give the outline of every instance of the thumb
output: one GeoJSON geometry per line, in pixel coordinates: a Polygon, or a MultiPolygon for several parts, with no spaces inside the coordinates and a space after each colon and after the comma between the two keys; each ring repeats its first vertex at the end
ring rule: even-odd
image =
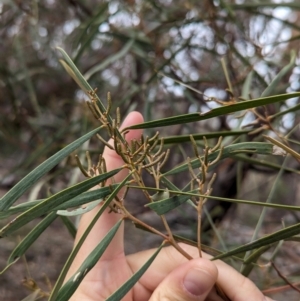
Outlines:
{"type": "Polygon", "coordinates": [[[201,258],[197,258],[181,265],[170,273],[154,291],[149,301],[171,300],[178,301],[204,301],[214,286],[218,275],[218,271],[215,265],[209,260],[201,258]]]}

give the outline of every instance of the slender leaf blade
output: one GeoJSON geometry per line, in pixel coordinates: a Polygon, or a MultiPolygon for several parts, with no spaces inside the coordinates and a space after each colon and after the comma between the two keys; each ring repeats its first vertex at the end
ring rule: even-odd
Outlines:
{"type": "Polygon", "coordinates": [[[100,188],[85,192],[63,203],[58,205],[54,210],[66,210],[73,207],[77,207],[99,199],[105,198],[107,196],[117,187],[117,184],[113,184],[113,185],[100,188]]]}
{"type": "MultiPolygon", "coordinates": [[[[100,199],[105,197],[111,193],[111,189],[115,189],[116,185],[117,184],[114,184],[109,187],[106,186],[101,188],[85,192],[63,203],[58,205],[54,210],[65,210],[69,208],[80,206],[86,204],[95,200],[100,199]]],[[[8,217],[14,214],[26,211],[38,204],[44,201],[45,201],[45,199],[41,199],[39,200],[35,200],[22,203],[15,206],[10,207],[7,211],[1,212],[0,213],[0,219],[3,219],[8,217]]]]}
{"type": "Polygon", "coordinates": [[[73,222],[67,217],[63,216],[60,216],[60,217],[67,229],[71,236],[75,239],[77,231],[77,229],[73,222]]]}
{"type": "MultiPolygon", "coordinates": [[[[227,202],[234,203],[251,205],[264,207],[275,208],[286,210],[296,211],[300,211],[300,206],[294,206],[279,204],[270,203],[253,201],[247,200],[227,198],[214,196],[210,195],[208,196],[203,194],[199,194],[197,190],[186,192],[168,190],[171,193],[177,194],[176,195],[166,199],[155,202],[150,203],[145,205],[153,210],[159,215],[165,214],[170,211],[174,209],[190,199],[192,197],[204,197],[210,199],[227,202]]],[[[145,189],[149,190],[149,187],[145,188],[145,189]]],[[[153,190],[157,190],[155,187],[153,190]]],[[[133,188],[137,188],[135,187],[131,186],[133,188]]]]}
{"type": "Polygon", "coordinates": [[[8,260],[8,265],[15,261],[23,255],[25,254],[25,253],[28,249],[36,240],[48,227],[57,217],[58,216],[54,213],[56,212],[52,212],[46,216],[40,223],[29,232],[26,236],[17,246],[13,251],[10,256],[8,260]]]}
{"type": "MultiPolygon", "coordinates": [[[[169,198],[159,201],[150,203],[146,205],[148,207],[155,211],[158,215],[162,215],[167,213],[172,210],[178,207],[182,204],[188,201],[191,197],[191,195],[176,195],[169,198]]],[[[195,193],[198,191],[194,191],[195,193]]]]}
{"type": "MultiPolygon", "coordinates": [[[[223,148],[220,160],[241,153],[250,152],[248,153],[267,154],[273,154],[273,145],[269,143],[257,142],[241,142],[243,143],[238,143],[227,146],[223,148]]],[[[175,174],[188,170],[188,163],[183,163],[164,173],[164,176],[175,174]]],[[[208,160],[211,162],[217,158],[221,150],[218,150],[208,155],[208,160]]],[[[193,159],[190,163],[193,168],[199,168],[201,163],[199,159],[193,159]]],[[[202,155],[202,161],[204,158],[202,155]]]]}
{"type": "Polygon", "coordinates": [[[105,300],[108,301],[122,300],[123,298],[129,291],[138,281],[147,270],[150,266],[156,257],[159,253],[163,246],[163,243],[147,261],[136,273],[117,290],[109,297],[105,300]]]}
{"type": "Polygon", "coordinates": [[[244,260],[242,269],[241,270],[241,274],[247,277],[251,272],[254,266],[254,265],[263,253],[265,253],[271,246],[272,245],[267,245],[258,249],[249,256],[244,260]]]}
{"type": "Polygon", "coordinates": [[[228,252],[219,255],[214,257],[213,260],[222,259],[224,259],[237,254],[256,249],[285,239],[299,234],[300,232],[300,223],[290,226],[266,236],[256,240],[252,242],[236,248],[228,252]]]}
{"type": "MultiPolygon", "coordinates": [[[[195,141],[202,140],[204,136],[207,139],[223,137],[230,136],[236,136],[246,134],[250,132],[252,130],[238,130],[234,131],[218,131],[210,133],[192,134],[193,137],[195,141]]],[[[191,135],[179,135],[177,136],[172,136],[161,138],[162,140],[163,138],[164,145],[169,144],[174,144],[178,143],[189,142],[191,141],[190,136],[191,135]]]]}
{"type": "Polygon", "coordinates": [[[37,167],[21,180],[10,190],[1,198],[0,203],[0,212],[6,210],[24,193],[44,175],[49,171],[63,159],[65,158],[75,150],[99,131],[102,127],[99,127],[86,134],[59,151],[37,167]]]}
{"type": "Polygon", "coordinates": [[[59,291],[57,296],[57,300],[64,301],[68,301],[73,294],[76,290],[86,275],[95,265],[101,257],[109,245],[123,221],[122,219],[116,223],[101,241],[96,247],[88,256],[76,272],[62,287],[59,291]]]}
{"type": "Polygon", "coordinates": [[[100,217],[104,211],[109,205],[128,180],[132,173],[133,172],[129,173],[127,177],[119,184],[117,186],[104,203],[87,228],[79,240],[68,258],[63,268],[53,289],[51,293],[50,297],[48,301],[56,301],[57,299],[57,295],[62,285],[68,271],[79,250],[84,242],[86,238],[94,226],[97,221],[100,217]]]}
{"type": "MultiPolygon", "coordinates": [[[[90,85],[83,76],[78,69],[66,52],[62,49],[62,48],[58,47],[56,49],[60,52],[63,57],[65,61],[65,62],[61,60],[61,62],[64,67],[69,74],[74,80],[89,97],[89,92],[93,91],[92,87],[90,85]]],[[[95,96],[97,100],[97,103],[101,111],[101,112],[105,112],[105,107],[103,103],[100,100],[96,94],[95,96]]],[[[108,115],[107,116],[109,119],[109,121],[112,121],[111,117],[112,116],[108,115]]]]}
{"type": "Polygon", "coordinates": [[[263,92],[261,96],[261,97],[265,97],[271,95],[278,86],[284,76],[294,67],[296,58],[296,53],[295,51],[291,51],[291,58],[289,64],[284,67],[275,77],[265,90],[263,92]]]}
{"type": "Polygon", "coordinates": [[[124,131],[131,129],[142,129],[168,126],[175,125],[200,121],[240,111],[252,108],[266,105],[287,100],[288,99],[300,96],[300,92],[278,95],[267,97],[263,97],[256,99],[244,101],[229,105],[216,108],[209,111],[205,113],[196,113],[180,115],[142,123],[130,126],[123,130],[124,131]]]}
{"type": "Polygon", "coordinates": [[[99,29],[100,24],[104,22],[108,18],[107,13],[108,7],[108,3],[102,3],[104,4],[99,4],[98,12],[95,13],[93,17],[89,18],[87,23],[84,27],[81,34],[77,37],[78,43],[77,47],[79,47],[79,48],[73,62],[77,63],[87,46],[89,46],[99,29]]]}
{"type": "Polygon", "coordinates": [[[130,39],[124,46],[120,51],[112,55],[105,59],[102,63],[92,67],[84,74],[85,79],[88,80],[89,80],[92,75],[104,69],[110,65],[111,63],[115,62],[120,59],[127,54],[133,45],[134,44],[134,40],[132,39],[130,39]]]}
{"type": "Polygon", "coordinates": [[[2,237],[9,234],[18,229],[27,223],[35,218],[51,211],[55,209],[60,204],[69,200],[93,187],[99,183],[111,177],[117,173],[122,169],[120,168],[92,178],[84,181],[78,184],[72,186],[48,198],[42,202],[38,204],[32,208],[26,211],[17,217],[7,225],[0,230],[0,236],[2,237]]]}

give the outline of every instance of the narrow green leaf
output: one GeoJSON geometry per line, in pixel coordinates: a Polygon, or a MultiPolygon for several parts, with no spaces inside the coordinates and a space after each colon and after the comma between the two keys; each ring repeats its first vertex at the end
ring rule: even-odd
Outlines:
{"type": "Polygon", "coordinates": [[[69,218],[64,216],[60,216],[61,219],[69,232],[71,236],[75,239],[77,231],[77,230],[74,224],[69,218]]]}
{"type": "MultiPolygon", "coordinates": [[[[172,210],[178,207],[182,204],[188,201],[191,197],[191,195],[174,195],[176,196],[159,201],[151,203],[147,203],[149,204],[145,205],[155,211],[158,215],[162,215],[167,213],[172,210]]],[[[198,192],[195,189],[194,193],[198,192]]]]}
{"type": "MultiPolygon", "coordinates": [[[[27,89],[27,97],[29,98],[32,107],[35,112],[36,116],[40,117],[41,115],[41,110],[36,93],[34,86],[33,81],[30,74],[30,70],[27,66],[24,54],[21,43],[21,38],[22,36],[17,35],[15,38],[15,43],[17,52],[17,56],[19,68],[19,70],[22,70],[24,74],[25,84],[25,85],[27,89]]],[[[25,40],[24,38],[24,41],[26,44],[25,40]]]]}
{"type": "Polygon", "coordinates": [[[293,49],[293,51],[291,51],[291,58],[289,64],[284,67],[275,77],[265,90],[263,92],[261,96],[262,97],[266,97],[272,94],[276,89],[284,76],[294,67],[296,58],[296,53],[293,49]]]}
{"type": "Polygon", "coordinates": [[[253,165],[261,166],[271,168],[269,169],[279,170],[282,168],[283,170],[287,172],[291,172],[296,174],[300,174],[300,171],[292,168],[286,167],[284,166],[283,168],[281,165],[267,161],[262,159],[258,159],[251,157],[243,155],[235,155],[231,157],[237,160],[249,163],[253,165]]]}
{"type": "Polygon", "coordinates": [[[0,211],[5,211],[25,192],[43,176],[62,160],[75,150],[86,141],[89,139],[101,129],[100,127],[88,133],[70,144],[55,154],[37,167],[26,176],[20,181],[0,199],[0,211]]]}
{"type": "MultiPolygon", "coordinates": [[[[223,137],[230,136],[236,136],[249,133],[252,130],[238,130],[236,131],[218,131],[211,133],[192,134],[194,140],[202,140],[204,135],[206,139],[207,139],[223,137]]],[[[163,139],[164,145],[169,144],[173,144],[186,142],[190,142],[190,135],[179,135],[177,136],[172,136],[161,138],[159,139],[163,139]]]]}
{"type": "Polygon", "coordinates": [[[59,291],[57,296],[57,300],[64,301],[68,301],[73,294],[76,290],[88,272],[93,268],[105,251],[119,228],[123,220],[121,219],[116,223],[101,241],[95,248],[88,256],[76,272],[62,287],[59,291]]]}
{"type": "Polygon", "coordinates": [[[169,198],[169,193],[168,189],[163,190],[165,191],[160,191],[151,196],[150,196],[153,202],[159,201],[162,200],[169,198]]]}
{"type": "Polygon", "coordinates": [[[99,27],[101,23],[102,23],[108,18],[107,13],[108,7],[108,3],[105,3],[101,4],[97,4],[99,5],[98,12],[97,12],[90,18],[88,18],[88,22],[87,23],[84,27],[81,34],[79,35],[77,39],[80,46],[80,47],[74,59],[74,62],[77,63],[82,54],[87,47],[88,47],[95,36],[99,31],[99,27]]]}
{"type": "MultiPolygon", "coordinates": [[[[71,58],[68,55],[62,48],[58,47],[56,49],[61,53],[65,61],[61,61],[62,64],[69,74],[88,96],[89,96],[89,92],[93,91],[92,87],[89,84],[73,62],[71,58]]],[[[104,105],[97,96],[98,95],[95,95],[97,99],[97,103],[102,113],[106,112],[105,111],[105,107],[104,105]]],[[[108,118],[111,123],[112,121],[110,115],[107,115],[108,118]]]]}
{"type": "Polygon", "coordinates": [[[253,69],[247,76],[242,88],[242,98],[247,99],[249,98],[251,89],[251,86],[253,79],[254,74],[253,69]]]}
{"type": "Polygon", "coordinates": [[[33,207],[44,200],[45,199],[39,199],[41,200],[36,200],[30,201],[23,203],[19,204],[15,206],[10,207],[8,210],[0,212],[0,219],[4,219],[14,214],[21,212],[23,212],[33,207]]]}
{"type": "MultiPolygon", "coordinates": [[[[244,143],[239,143],[231,145],[224,147],[221,156],[220,160],[237,154],[246,152],[250,153],[263,154],[267,155],[268,154],[273,154],[273,145],[269,143],[257,142],[242,142],[244,143]]],[[[183,163],[164,173],[164,176],[174,174],[188,170],[188,163],[183,163]]],[[[220,150],[218,150],[208,155],[208,161],[212,162],[214,160],[218,157],[220,150]]],[[[200,159],[193,159],[190,163],[192,168],[196,168],[200,167],[200,159]]],[[[202,160],[205,158],[202,156],[202,160]]]]}
{"type": "Polygon", "coordinates": [[[78,184],[72,186],[46,199],[32,208],[26,211],[17,217],[7,225],[0,230],[0,237],[7,235],[18,229],[27,223],[35,218],[51,211],[57,207],[61,204],[88,190],[96,185],[101,182],[111,177],[117,173],[122,169],[120,168],[109,172],[92,178],[84,181],[78,184]]]}
{"type": "Polygon", "coordinates": [[[105,69],[107,67],[112,63],[115,62],[121,58],[126,55],[133,45],[134,44],[134,40],[132,39],[130,40],[129,40],[119,52],[112,55],[105,59],[102,63],[95,66],[94,66],[85,73],[84,76],[86,80],[89,80],[91,76],[97,72],[98,72],[105,69]]]}
{"type": "Polygon", "coordinates": [[[17,246],[12,252],[8,260],[8,264],[10,264],[20,258],[36,240],[52,222],[56,219],[57,215],[56,216],[55,212],[52,212],[46,216],[37,226],[32,229],[29,233],[17,246]]]}
{"type": "Polygon", "coordinates": [[[300,92],[279,95],[267,97],[244,101],[229,105],[216,108],[209,111],[205,113],[196,113],[180,115],[172,117],[155,120],[134,125],[126,128],[123,131],[130,129],[140,129],[160,127],[168,126],[187,123],[199,121],[240,111],[248,109],[278,102],[284,101],[288,99],[300,96],[300,92]]]}
{"type": "Polygon", "coordinates": [[[156,257],[159,253],[163,246],[163,243],[147,261],[136,273],[117,290],[109,297],[105,300],[107,301],[111,301],[122,300],[123,298],[129,291],[138,281],[147,270],[150,266],[156,257]]]}
{"type": "MultiPolygon", "coordinates": [[[[204,197],[210,199],[227,202],[234,203],[251,205],[263,207],[276,208],[286,210],[296,211],[300,211],[300,206],[294,206],[279,204],[260,202],[247,200],[226,198],[209,195],[209,196],[202,194],[197,193],[199,190],[195,190],[187,192],[179,191],[175,191],[169,190],[169,193],[176,194],[170,198],[147,204],[145,206],[150,208],[160,215],[165,214],[170,211],[174,209],[190,199],[192,197],[204,197]]],[[[150,187],[142,187],[146,190],[164,191],[163,189],[159,189],[150,187]]],[[[129,186],[130,188],[141,189],[139,186],[129,186]]]]}
{"type": "Polygon", "coordinates": [[[114,184],[110,186],[106,186],[98,189],[94,189],[90,191],[85,192],[63,203],[58,205],[54,210],[65,210],[71,208],[80,206],[96,200],[104,198],[110,194],[117,186],[117,184],[114,184]]]}
{"type": "Polygon", "coordinates": [[[254,266],[254,265],[263,253],[265,253],[271,246],[272,245],[267,245],[265,246],[264,246],[255,251],[244,260],[243,267],[241,270],[241,274],[247,277],[251,272],[254,266]]]}
{"type": "MultiPolygon", "coordinates": [[[[78,83],[83,90],[84,92],[88,93],[89,91],[93,91],[92,87],[89,84],[85,79],[78,69],[69,56],[62,48],[58,47],[55,48],[60,52],[63,57],[65,61],[65,64],[70,68],[73,73],[73,75],[70,74],[74,80],[78,83]]],[[[104,107],[103,108],[104,110],[104,107]]]]}
{"type": "MultiPolygon", "coordinates": [[[[68,55],[62,48],[58,47],[56,49],[60,52],[63,57],[65,61],[61,60],[60,61],[68,73],[81,88],[90,98],[89,92],[90,92],[94,91],[82,74],[80,72],[72,60],[68,55]]],[[[105,114],[109,122],[112,123],[113,119],[112,118],[108,113],[107,115],[106,109],[104,105],[95,92],[94,97],[96,98],[96,102],[101,112],[105,114]]],[[[121,140],[121,141],[125,141],[123,136],[122,136],[118,130],[117,129],[116,133],[121,140]]]]}
{"type": "MultiPolygon", "coordinates": [[[[85,192],[67,201],[62,204],[60,204],[53,210],[65,210],[73,207],[77,207],[88,203],[95,200],[100,199],[105,197],[111,193],[111,189],[113,189],[117,186],[114,184],[110,186],[112,187],[105,187],[85,192]]],[[[38,200],[30,201],[23,203],[19,204],[15,206],[11,207],[6,211],[2,212],[0,212],[0,219],[3,219],[8,217],[14,214],[26,211],[38,204],[44,201],[45,201],[45,199],[42,199],[38,200]]]]}
{"type": "Polygon", "coordinates": [[[99,218],[115,197],[120,190],[125,186],[125,184],[133,172],[132,172],[128,174],[128,175],[114,190],[107,199],[101,207],[79,240],[75,246],[73,250],[69,256],[63,268],[53,289],[51,293],[50,297],[48,301],[54,301],[58,300],[57,297],[59,290],[62,285],[65,278],[69,269],[79,250],[90,232],[99,218]]]}
{"type": "Polygon", "coordinates": [[[276,118],[291,112],[299,111],[300,109],[300,104],[298,104],[288,109],[281,111],[270,116],[269,115],[270,120],[272,120],[276,118]]]}
{"type": "Polygon", "coordinates": [[[296,235],[300,233],[300,223],[299,223],[292,226],[290,226],[266,236],[256,240],[252,242],[236,248],[230,251],[214,257],[213,260],[222,259],[228,258],[230,256],[245,252],[265,246],[296,235]]]}

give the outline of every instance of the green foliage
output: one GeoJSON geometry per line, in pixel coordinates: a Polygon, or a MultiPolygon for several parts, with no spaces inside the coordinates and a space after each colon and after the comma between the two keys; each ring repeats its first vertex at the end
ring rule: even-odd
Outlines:
{"type": "MultiPolygon", "coordinates": [[[[71,216],[85,213],[102,202],[103,206],[70,255],[50,295],[50,300],[67,300],[77,288],[86,270],[91,268],[99,259],[113,237],[119,224],[107,234],[107,238],[98,245],[75,276],[63,286],[65,276],[80,247],[105,208],[119,212],[121,219],[133,221],[137,228],[157,234],[164,242],[178,248],[177,242],[186,242],[219,258],[230,258],[233,265],[247,275],[254,269],[259,271],[259,263],[268,265],[270,257],[267,253],[275,247],[281,248],[284,241],[298,239],[299,223],[285,225],[279,230],[274,228],[265,236],[260,232],[266,219],[264,211],[254,227],[256,235],[247,243],[234,241],[230,235],[222,241],[222,227],[212,224],[218,242],[213,246],[204,244],[202,226],[206,211],[211,224],[221,217],[213,218],[213,209],[226,203],[279,209],[283,211],[299,211],[299,206],[279,202],[275,192],[287,176],[296,180],[299,175],[299,87],[295,84],[299,79],[298,55],[294,48],[300,36],[299,4],[295,2],[282,3],[245,1],[239,4],[234,1],[175,1],[138,1],[112,1],[90,6],[83,1],[73,1],[73,15],[58,1],[39,3],[36,8],[9,1],[2,5],[4,26],[3,31],[7,40],[3,48],[1,61],[0,82],[4,92],[0,96],[0,139],[2,156],[13,158],[11,167],[5,170],[2,184],[14,173],[13,187],[0,199],[1,236],[16,235],[21,228],[31,229],[12,251],[4,271],[17,261],[59,215],[74,236],[75,230],[71,216]],[[165,229],[156,229],[130,213],[130,208],[116,196],[125,187],[129,191],[142,191],[148,209],[161,216],[165,229]],[[184,204],[192,208],[196,218],[187,217],[196,230],[192,240],[176,235],[164,214],[172,214],[184,204]],[[262,174],[265,182],[273,181],[265,203],[257,193],[254,200],[246,199],[247,187],[252,187],[248,175],[254,172],[256,176],[262,174]],[[124,167],[109,172],[101,155],[109,137],[115,141],[111,147],[124,159],[124,167]],[[141,111],[147,121],[120,131],[121,117],[135,109],[141,111]],[[129,129],[144,129],[144,135],[140,141],[126,142],[124,136],[129,129]],[[129,175],[123,182],[105,186],[108,180],[123,169],[129,170],[129,175]],[[284,8],[295,15],[296,22],[278,17],[277,8],[284,8]],[[19,16],[23,22],[15,39],[8,39],[19,16]],[[270,34],[268,42],[263,39],[275,23],[280,27],[275,38],[270,34]],[[235,177],[226,177],[228,165],[234,167],[235,177]],[[281,30],[289,30],[290,36],[283,39],[280,35],[281,30]],[[54,40],[60,40],[59,47],[49,47],[54,40]],[[27,202],[14,205],[21,197],[28,198],[27,202]],[[41,221],[34,227],[29,223],[41,217],[41,221]],[[74,27],[70,33],[61,33],[69,26],[74,27]],[[98,137],[102,145],[97,144],[91,137],[98,137]],[[53,187],[49,195],[45,184],[53,187]],[[86,180],[80,180],[79,169],[86,180]],[[274,182],[272,176],[277,173],[278,177],[274,182]],[[213,200],[220,202],[209,207],[213,200]],[[61,189],[61,178],[66,187],[61,189]],[[98,184],[98,189],[87,191],[98,184]],[[88,105],[83,107],[82,97],[88,105]],[[229,192],[226,187],[236,187],[229,192]]],[[[151,259],[108,300],[120,300],[144,273],[160,250],[151,259]]],[[[30,298],[35,299],[40,293],[34,293],[30,298]]],[[[282,227],[280,221],[275,225],[282,227]]]]}

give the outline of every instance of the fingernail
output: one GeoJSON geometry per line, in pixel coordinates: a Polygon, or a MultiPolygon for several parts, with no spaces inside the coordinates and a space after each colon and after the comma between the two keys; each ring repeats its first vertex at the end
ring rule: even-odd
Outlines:
{"type": "Polygon", "coordinates": [[[209,291],[212,287],[214,283],[214,281],[211,275],[206,272],[206,271],[198,269],[192,269],[187,272],[187,273],[185,277],[184,276],[183,284],[186,290],[191,294],[196,296],[200,296],[209,291]]]}

